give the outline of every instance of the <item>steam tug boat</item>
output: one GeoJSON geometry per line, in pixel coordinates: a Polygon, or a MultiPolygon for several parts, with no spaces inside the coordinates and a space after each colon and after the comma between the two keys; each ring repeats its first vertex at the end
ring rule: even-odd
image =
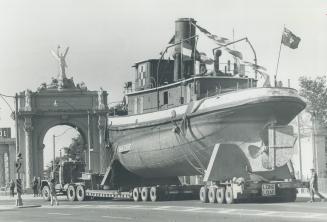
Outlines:
{"type": "MultiPolygon", "coordinates": [[[[258,87],[259,80],[257,75],[264,76],[263,67],[256,64],[256,56],[254,63],[244,61],[239,52],[231,50],[228,46],[236,42],[214,35],[198,25],[194,19],[188,18],[182,18],[175,21],[175,35],[161,55],[161,59],[152,59],[136,63],[133,67],[135,68],[135,83],[128,82],[125,87],[126,92],[127,115],[109,116],[109,137],[116,154],[115,158],[129,171],[144,178],[167,178],[179,176],[204,175],[216,144],[230,144],[245,158],[247,171],[260,172],[276,170],[287,162],[287,156],[272,167],[268,150],[263,149],[267,142],[268,128],[272,125],[286,125],[307,106],[295,89],[283,87],[270,87],[267,83],[262,87],[258,87]],[[196,33],[197,30],[215,43],[218,47],[213,49],[213,60],[197,50],[197,42],[199,37],[196,33]],[[173,49],[173,60],[164,58],[169,49],[173,49]],[[230,56],[231,60],[223,61],[223,55],[230,56]],[[209,70],[210,65],[213,69],[209,70]]],[[[238,164],[238,160],[232,152],[226,159],[222,158],[225,165],[232,167],[238,164]]],[[[279,174],[279,179],[283,179],[283,174],[279,174]]],[[[269,177],[273,178],[272,174],[265,174],[269,177]]],[[[249,43],[248,38],[244,40],[249,43]]]]}

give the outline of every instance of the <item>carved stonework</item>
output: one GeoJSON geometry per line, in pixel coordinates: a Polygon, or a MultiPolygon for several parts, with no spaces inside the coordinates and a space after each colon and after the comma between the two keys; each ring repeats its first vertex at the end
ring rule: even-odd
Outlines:
{"type": "Polygon", "coordinates": [[[98,127],[100,130],[104,130],[106,126],[106,117],[104,116],[99,116],[98,123],[98,127]]]}
{"type": "Polygon", "coordinates": [[[32,110],[31,97],[31,91],[27,89],[26,91],[25,89],[25,106],[24,110],[26,111],[30,111],[32,110]]]}
{"type": "Polygon", "coordinates": [[[105,109],[104,98],[104,91],[101,87],[100,90],[98,92],[98,108],[99,110],[103,110],[105,109]]]}
{"type": "Polygon", "coordinates": [[[25,118],[24,126],[24,130],[28,133],[31,133],[33,131],[32,120],[31,118],[25,118]]]}

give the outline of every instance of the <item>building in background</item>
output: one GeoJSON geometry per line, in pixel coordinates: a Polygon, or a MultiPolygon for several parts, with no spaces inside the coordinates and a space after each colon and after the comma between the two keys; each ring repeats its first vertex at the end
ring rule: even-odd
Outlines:
{"type": "Polygon", "coordinates": [[[6,187],[10,181],[11,179],[15,179],[15,165],[16,151],[15,138],[11,138],[11,128],[0,128],[0,189],[2,189],[6,187]]]}

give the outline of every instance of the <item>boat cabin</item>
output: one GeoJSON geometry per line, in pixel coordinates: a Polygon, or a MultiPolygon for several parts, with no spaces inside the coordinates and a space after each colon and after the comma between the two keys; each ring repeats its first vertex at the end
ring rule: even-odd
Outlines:
{"type": "Polygon", "coordinates": [[[158,88],[156,83],[159,60],[154,60],[154,59],[137,63],[133,66],[135,69],[135,74],[134,91],[129,90],[130,92],[126,94],[128,103],[128,115],[147,113],[179,106],[200,99],[218,94],[252,87],[256,87],[257,82],[255,79],[246,77],[245,75],[236,77],[232,75],[233,71],[229,72],[216,74],[212,73],[200,75],[201,74],[192,75],[188,78],[179,80],[174,83],[173,76],[173,62],[167,60],[161,61],[158,74],[158,88]]]}

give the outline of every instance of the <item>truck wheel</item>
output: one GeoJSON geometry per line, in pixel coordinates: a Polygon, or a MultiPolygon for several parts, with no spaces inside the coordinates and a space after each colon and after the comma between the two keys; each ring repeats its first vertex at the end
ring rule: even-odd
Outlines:
{"type": "Polygon", "coordinates": [[[67,191],[67,197],[69,201],[75,201],[76,199],[76,194],[75,187],[73,185],[69,185],[67,191]]]}
{"type": "Polygon", "coordinates": [[[208,191],[208,197],[209,203],[216,203],[217,201],[216,196],[216,192],[217,188],[215,187],[210,187],[208,191]]]}
{"type": "Polygon", "coordinates": [[[225,187],[218,187],[218,189],[216,191],[216,197],[218,204],[222,204],[225,203],[225,187]]]}
{"type": "Polygon", "coordinates": [[[199,195],[200,193],[200,201],[204,203],[207,203],[208,201],[208,190],[206,186],[202,186],[204,187],[201,187],[200,191],[199,195]]]}
{"type": "Polygon", "coordinates": [[[149,188],[147,187],[143,187],[141,191],[141,197],[142,201],[148,201],[149,199],[149,188]]]}
{"type": "Polygon", "coordinates": [[[48,187],[47,185],[43,187],[42,190],[42,195],[44,200],[46,201],[50,201],[50,190],[49,185],[48,187]]]}
{"type": "Polygon", "coordinates": [[[225,194],[226,203],[229,204],[235,203],[234,202],[232,189],[229,185],[226,189],[225,194]]]}
{"type": "Polygon", "coordinates": [[[286,190],[281,190],[280,194],[281,198],[281,201],[284,202],[294,202],[296,200],[297,196],[297,190],[295,189],[284,189],[286,190]]]}
{"type": "Polygon", "coordinates": [[[150,192],[150,198],[152,202],[155,202],[160,199],[158,197],[158,192],[157,187],[151,187],[150,192]]]}
{"type": "Polygon", "coordinates": [[[140,199],[140,195],[139,190],[136,186],[136,188],[134,188],[132,193],[133,199],[135,202],[139,201],[140,199]]]}
{"type": "Polygon", "coordinates": [[[76,189],[76,196],[78,201],[84,201],[85,199],[85,191],[84,186],[80,185],[78,185],[76,189]]]}

